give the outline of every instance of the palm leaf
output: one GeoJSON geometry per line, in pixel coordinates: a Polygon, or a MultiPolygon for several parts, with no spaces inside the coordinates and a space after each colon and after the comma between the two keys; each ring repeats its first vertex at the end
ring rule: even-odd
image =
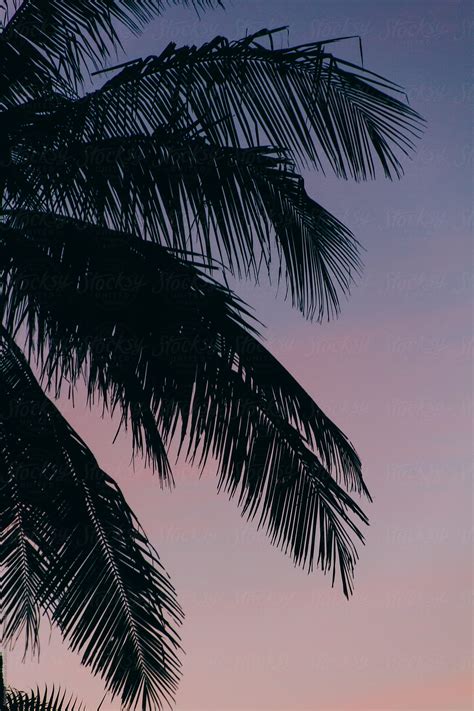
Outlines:
{"type": "MultiPolygon", "coordinates": [[[[49,58],[43,55],[40,49],[23,37],[17,37],[14,46],[5,40],[4,33],[0,33],[0,109],[6,109],[17,106],[26,101],[39,96],[50,90],[63,91],[67,95],[70,91],[68,85],[60,75],[56,68],[49,58]]],[[[2,116],[2,137],[5,141],[5,135],[8,130],[8,122],[4,123],[6,117],[2,116]]]]}
{"type": "Polygon", "coordinates": [[[2,583],[3,643],[14,642],[19,631],[28,624],[37,633],[36,609],[32,614],[30,600],[37,602],[59,628],[72,650],[82,652],[82,662],[103,678],[112,694],[120,696],[124,707],[159,708],[173,697],[179,673],[179,663],[176,657],[178,639],[173,629],[181,617],[173,589],[148,541],[114,481],[101,470],[90,451],[42,392],[21,352],[3,328],[0,339],[0,432],[1,521],[7,544],[1,548],[2,583]]]}
{"type": "Polygon", "coordinates": [[[9,188],[17,206],[52,208],[74,217],[107,224],[116,229],[134,231],[143,224],[151,238],[182,249],[196,235],[202,253],[218,257],[236,273],[251,273],[258,278],[258,265],[270,266],[269,228],[276,232],[280,268],[285,267],[291,299],[307,316],[339,313],[339,294],[346,294],[360,267],[355,240],[346,228],[308,197],[287,155],[321,164],[323,155],[338,175],[362,178],[375,175],[375,155],[388,176],[400,173],[396,150],[411,151],[420,117],[390,93],[395,86],[326,52],[326,42],[279,50],[265,48],[255,40],[261,37],[272,40],[272,32],[264,31],[233,44],[220,37],[198,49],[170,45],[160,56],[132,63],[98,91],[77,102],[58,95],[26,107],[24,115],[13,115],[11,142],[18,163],[10,172],[9,188]],[[280,148],[240,151],[240,146],[254,148],[264,140],[280,148]],[[259,136],[250,131],[253,125],[259,126],[259,136]]]}
{"type": "Polygon", "coordinates": [[[3,75],[8,82],[11,72],[16,73],[13,60],[27,49],[30,55],[28,65],[31,71],[28,82],[33,75],[35,68],[40,71],[44,68],[45,56],[51,61],[50,65],[74,82],[82,81],[84,68],[101,68],[114,49],[122,47],[117,29],[119,25],[138,35],[144,26],[171,4],[191,4],[196,8],[212,7],[220,4],[219,0],[166,0],[68,0],[24,0],[9,19],[0,35],[0,62],[3,66],[3,75]]]}
{"type": "MultiPolygon", "coordinates": [[[[147,444],[157,434],[166,446],[176,432],[189,458],[204,467],[210,456],[218,461],[219,487],[238,497],[244,513],[264,527],[274,543],[291,554],[295,562],[311,569],[316,563],[325,571],[339,572],[346,595],[351,591],[353,570],[357,555],[352,538],[363,539],[354,520],[368,521],[360,509],[340,485],[367,494],[356,453],[347,439],[257,339],[245,308],[227,290],[201,273],[194,265],[140,239],[51,215],[16,215],[11,226],[4,226],[0,255],[5,268],[3,281],[8,305],[4,319],[11,330],[25,323],[32,355],[36,354],[47,385],[61,387],[61,374],[73,384],[85,376],[90,398],[98,390],[107,408],[121,410],[124,422],[131,422],[136,447],[153,458],[154,449],[147,444]]],[[[157,468],[163,476],[160,459],[157,468]]]]}
{"type": "MultiPolygon", "coordinates": [[[[141,233],[170,247],[186,251],[193,242],[210,263],[215,257],[234,273],[258,276],[262,263],[272,277],[272,255],[276,253],[280,274],[283,268],[292,302],[307,316],[330,317],[340,311],[340,295],[347,295],[355,276],[360,272],[359,245],[348,229],[310,197],[304,189],[304,183],[282,151],[259,148],[224,148],[208,142],[194,133],[169,129],[154,134],[87,142],[71,139],[75,127],[66,124],[45,135],[44,118],[45,104],[29,107],[26,117],[16,116],[18,140],[11,134],[17,157],[6,178],[10,205],[30,209],[56,211],[90,222],[106,224],[115,229],[141,233]]],[[[62,115],[64,101],[56,98],[49,107],[54,116],[57,105],[62,115]]]]}
{"type": "Polygon", "coordinates": [[[67,697],[65,692],[63,692],[59,689],[55,690],[54,688],[50,691],[47,689],[40,693],[39,689],[33,690],[28,693],[9,688],[6,692],[6,696],[5,711],[85,711],[85,707],[72,697],[67,697]]]}
{"type": "Polygon", "coordinates": [[[319,168],[330,167],[338,176],[362,179],[375,177],[377,161],[387,177],[399,176],[402,171],[399,156],[409,155],[420,132],[421,117],[400,99],[400,88],[392,82],[361,67],[339,58],[327,50],[336,39],[277,49],[273,37],[286,28],[271,31],[264,30],[234,42],[219,36],[200,47],[178,47],[171,42],[160,55],[130,62],[98,90],[84,98],[75,111],[97,138],[154,131],[158,126],[179,123],[182,129],[197,124],[210,142],[223,146],[249,146],[268,145],[289,149],[293,158],[305,165],[308,159],[319,168]]]}

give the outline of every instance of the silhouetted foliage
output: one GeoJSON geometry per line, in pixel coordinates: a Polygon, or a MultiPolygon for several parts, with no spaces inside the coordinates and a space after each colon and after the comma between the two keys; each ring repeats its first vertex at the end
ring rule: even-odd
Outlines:
{"type": "MultiPolygon", "coordinates": [[[[290,300],[308,319],[334,317],[361,268],[358,243],[348,229],[308,195],[298,169],[309,166],[354,180],[401,176],[400,158],[411,151],[421,120],[390,82],[331,53],[336,40],[275,49],[275,31],[266,30],[233,42],[219,36],[200,47],[178,47],[172,42],[157,56],[109,67],[111,52],[120,47],[120,25],[136,33],[168,4],[162,0],[26,0],[17,7],[10,3],[0,38],[0,188],[0,488],[2,644],[15,644],[21,635],[28,649],[37,649],[41,613],[57,626],[69,646],[126,708],[159,709],[173,700],[180,674],[178,627],[183,617],[174,590],[156,554],[118,487],[46,395],[58,397],[65,382],[71,396],[83,381],[91,405],[97,397],[108,414],[119,413],[122,425],[130,429],[133,447],[157,471],[162,486],[174,484],[167,452],[173,437],[186,458],[202,467],[217,462],[218,483],[297,565],[339,575],[345,596],[352,592],[354,567],[366,517],[351,495],[354,491],[370,498],[353,445],[261,343],[256,320],[226,285],[225,275],[285,281],[290,300]],[[84,94],[82,88],[95,72],[96,90],[84,94]],[[23,353],[15,341],[25,337],[23,353]]],[[[59,691],[5,693],[7,711],[79,711],[80,705],[59,691]]],[[[209,0],[189,3],[201,9],[221,4],[209,0]]]]}

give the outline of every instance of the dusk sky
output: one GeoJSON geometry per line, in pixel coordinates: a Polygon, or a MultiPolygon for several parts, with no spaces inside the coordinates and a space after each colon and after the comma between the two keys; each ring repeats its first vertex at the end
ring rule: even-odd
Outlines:
{"type": "MultiPolygon", "coordinates": [[[[306,321],[269,285],[241,284],[238,289],[267,327],[265,334],[268,346],[353,442],[363,462],[364,475],[375,502],[363,504],[371,522],[356,571],[354,596],[347,602],[339,588],[317,570],[310,575],[296,567],[254,525],[241,518],[235,502],[216,494],[216,478],[211,466],[202,477],[180,461],[175,467],[176,489],[163,493],[156,478],[137,460],[132,471],[129,440],[124,434],[112,445],[116,424],[87,409],[79,395],[74,408],[65,400],[59,406],[90,447],[104,469],[118,481],[171,576],[186,615],[181,634],[186,652],[176,711],[436,711],[466,711],[472,708],[472,356],[473,352],[472,197],[473,154],[472,133],[472,3],[460,0],[324,0],[235,0],[224,9],[202,14],[200,21],[191,9],[172,8],[151,25],[142,38],[123,38],[128,58],[159,53],[168,43],[199,44],[219,34],[235,39],[264,27],[289,26],[289,43],[297,44],[348,35],[362,36],[365,66],[405,86],[410,103],[428,122],[414,158],[404,162],[405,176],[395,183],[383,179],[357,184],[312,172],[305,175],[307,191],[352,230],[364,247],[365,270],[338,320],[320,325],[306,321]]],[[[40,661],[21,661],[21,649],[7,654],[7,682],[19,688],[60,684],[95,711],[104,693],[101,680],[91,675],[44,624],[40,661]]],[[[348,40],[333,47],[337,55],[358,62],[358,40],[348,40]]],[[[106,698],[100,711],[120,711],[119,701],[106,698]]]]}

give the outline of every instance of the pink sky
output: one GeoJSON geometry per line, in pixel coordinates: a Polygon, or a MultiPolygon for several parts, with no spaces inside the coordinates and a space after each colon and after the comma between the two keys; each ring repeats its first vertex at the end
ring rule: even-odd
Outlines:
{"type": "MultiPolygon", "coordinates": [[[[289,24],[291,44],[361,32],[366,65],[406,86],[413,106],[429,120],[426,134],[402,181],[354,185],[313,174],[307,181],[308,191],[348,225],[367,249],[365,274],[337,322],[321,325],[307,323],[267,286],[256,289],[246,284],[239,289],[268,326],[267,344],[355,443],[374,502],[367,510],[371,523],[356,572],[355,594],[349,602],[317,571],[310,576],[297,569],[254,526],[241,520],[235,504],[215,495],[215,477],[210,469],[201,480],[184,463],[176,466],[176,491],[165,494],[139,461],[133,474],[129,465],[130,449],[125,436],[112,446],[114,426],[78,403],[73,412],[66,401],[60,405],[106,469],[119,482],[172,577],[187,616],[181,633],[186,654],[176,711],[309,711],[420,710],[466,711],[472,707],[472,443],[472,213],[468,196],[472,189],[472,157],[470,112],[466,96],[472,84],[467,47],[473,38],[468,1],[401,2],[297,0],[293,3],[237,0],[226,12],[209,13],[199,25],[190,11],[174,9],[152,27],[145,41],[129,40],[129,56],[157,53],[170,40],[199,43],[218,33],[236,37],[254,29],[289,24]]],[[[7,655],[7,680],[18,688],[61,684],[96,710],[104,688],[45,628],[40,662],[22,662],[19,650],[7,655]]],[[[101,711],[119,711],[119,702],[106,700],[101,711]]],[[[356,59],[349,44],[346,57],[356,59]]]]}

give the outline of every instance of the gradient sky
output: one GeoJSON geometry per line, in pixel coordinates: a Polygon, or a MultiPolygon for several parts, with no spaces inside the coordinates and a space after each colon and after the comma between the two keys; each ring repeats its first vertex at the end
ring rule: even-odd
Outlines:
{"type": "MultiPolygon", "coordinates": [[[[235,0],[226,10],[207,13],[200,22],[191,10],[172,9],[150,27],[143,39],[124,38],[129,57],[158,53],[170,41],[199,44],[220,33],[234,39],[261,28],[289,25],[291,45],[355,33],[362,35],[365,65],[405,86],[411,103],[429,122],[423,139],[401,182],[383,181],[355,184],[315,174],[307,175],[307,191],[351,228],[366,248],[364,274],[337,322],[321,325],[307,323],[267,286],[242,285],[240,291],[267,325],[267,344],[357,446],[374,502],[368,509],[371,524],[356,572],[355,596],[349,601],[319,572],[308,575],[297,568],[258,531],[240,518],[236,504],[217,494],[212,468],[200,479],[182,463],[176,467],[177,490],[166,494],[139,461],[131,472],[129,443],[124,436],[112,447],[114,424],[86,410],[79,398],[74,411],[66,401],[60,407],[95,453],[102,466],[119,481],[172,577],[187,617],[181,633],[186,654],[176,711],[264,711],[466,710],[472,708],[472,488],[471,484],[472,306],[472,55],[473,24],[471,3],[454,0],[396,2],[375,0],[235,0]]],[[[22,661],[19,651],[7,655],[7,681],[20,688],[60,683],[96,710],[104,689],[45,626],[40,662],[22,661]]],[[[338,44],[338,55],[357,60],[357,41],[338,44]]],[[[101,711],[118,711],[119,703],[105,700],[101,711]]]]}

